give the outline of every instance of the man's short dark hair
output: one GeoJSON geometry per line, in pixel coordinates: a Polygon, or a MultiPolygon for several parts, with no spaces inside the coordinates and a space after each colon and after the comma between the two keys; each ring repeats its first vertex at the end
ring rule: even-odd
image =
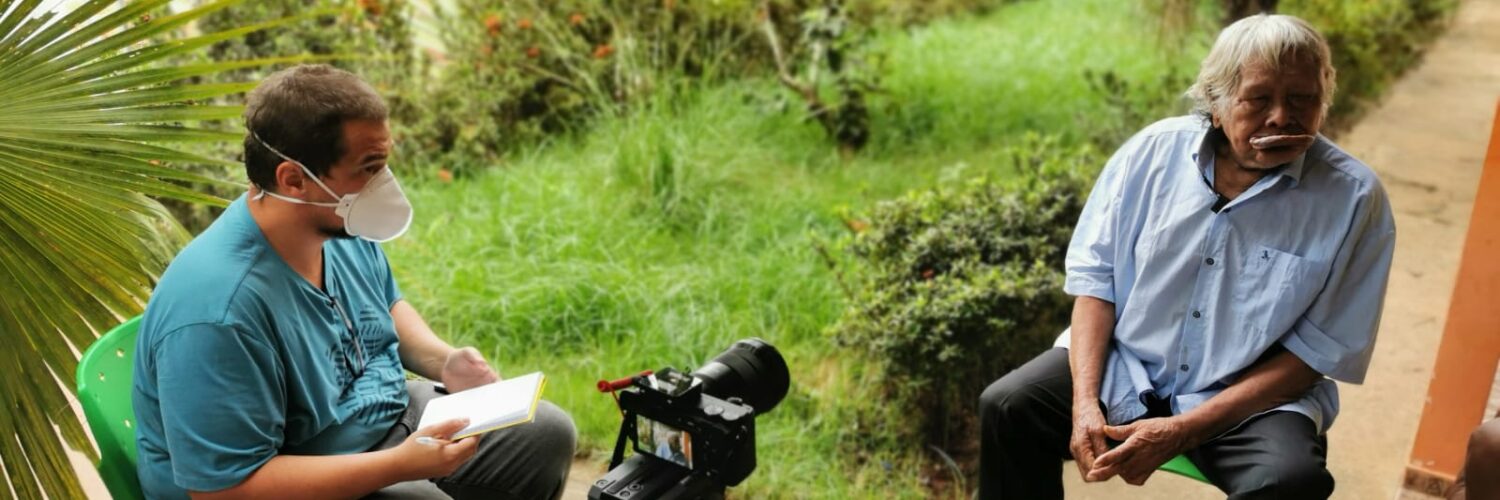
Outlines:
{"type": "Polygon", "coordinates": [[[354,74],[328,65],[298,65],[279,71],[269,76],[249,94],[244,114],[248,130],[244,141],[246,174],[250,181],[264,189],[274,192],[276,187],[275,169],[283,160],[251,137],[251,130],[273,148],[302,163],[317,176],[326,176],[330,168],[346,152],[343,140],[343,124],[350,120],[385,120],[389,114],[386,105],[373,88],[354,74]]]}

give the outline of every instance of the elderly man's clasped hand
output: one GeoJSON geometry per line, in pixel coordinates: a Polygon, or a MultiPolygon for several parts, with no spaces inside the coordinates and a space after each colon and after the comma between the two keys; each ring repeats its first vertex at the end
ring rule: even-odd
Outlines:
{"type": "Polygon", "coordinates": [[[1074,424],[1069,448],[1083,478],[1088,482],[1105,481],[1117,475],[1131,485],[1142,485],[1156,469],[1177,455],[1193,448],[1197,443],[1181,417],[1147,418],[1123,426],[1109,426],[1097,404],[1074,404],[1074,424]],[[1111,449],[1107,441],[1120,442],[1119,446],[1111,449]]]}
{"type": "Polygon", "coordinates": [[[1123,426],[1103,426],[1103,433],[1110,439],[1123,443],[1109,451],[1097,456],[1093,462],[1092,469],[1084,474],[1086,481],[1104,481],[1118,475],[1131,485],[1142,485],[1156,469],[1177,455],[1196,446],[1192,434],[1179,416],[1143,419],[1123,426]]]}

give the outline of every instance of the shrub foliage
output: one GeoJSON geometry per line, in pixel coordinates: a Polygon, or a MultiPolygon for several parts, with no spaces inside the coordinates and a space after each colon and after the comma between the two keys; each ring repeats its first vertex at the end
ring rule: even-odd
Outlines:
{"type": "Polygon", "coordinates": [[[974,401],[987,383],[1043,350],[1067,323],[1072,303],[1063,293],[1063,261],[1073,225],[1082,209],[1088,177],[1099,159],[1091,148],[1063,148],[1054,141],[1032,137],[1010,149],[999,160],[1015,173],[1008,182],[989,176],[972,179],[957,187],[916,192],[877,205],[865,221],[849,219],[854,234],[837,244],[844,251],[826,255],[839,269],[850,299],[844,314],[830,330],[835,342],[867,351],[880,362],[886,392],[919,422],[904,427],[922,430],[928,439],[942,444],[972,421],[974,401]]]}

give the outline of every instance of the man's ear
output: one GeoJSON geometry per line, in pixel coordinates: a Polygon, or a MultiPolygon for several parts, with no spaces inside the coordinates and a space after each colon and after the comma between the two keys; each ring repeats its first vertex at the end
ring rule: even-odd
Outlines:
{"type": "Polygon", "coordinates": [[[288,161],[283,161],[275,168],[275,176],[277,192],[283,195],[296,198],[304,195],[303,191],[305,187],[306,178],[304,173],[300,167],[288,161]]]}

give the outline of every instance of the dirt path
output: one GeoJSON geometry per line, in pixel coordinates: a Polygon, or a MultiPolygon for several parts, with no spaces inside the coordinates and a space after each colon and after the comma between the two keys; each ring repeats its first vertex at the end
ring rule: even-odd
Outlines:
{"type": "MultiPolygon", "coordinates": [[[[1491,127],[1496,101],[1500,96],[1500,29],[1500,0],[1468,0],[1463,3],[1451,29],[1431,47],[1421,66],[1411,71],[1388,91],[1386,99],[1338,143],[1377,171],[1389,193],[1398,224],[1397,248],[1375,355],[1364,386],[1341,385],[1341,415],[1330,433],[1330,468],[1337,481],[1335,499],[1388,499],[1396,496],[1415,433],[1452,290],[1491,127]]],[[[1069,498],[1223,498],[1216,489],[1173,476],[1153,479],[1146,488],[1136,489],[1117,481],[1101,485],[1085,485],[1069,470],[1069,498]]]]}
{"type": "Polygon", "coordinates": [[[579,459],[574,461],[563,496],[560,500],[587,500],[589,490],[593,483],[605,474],[608,457],[604,456],[598,460],[590,459],[579,459]]]}

